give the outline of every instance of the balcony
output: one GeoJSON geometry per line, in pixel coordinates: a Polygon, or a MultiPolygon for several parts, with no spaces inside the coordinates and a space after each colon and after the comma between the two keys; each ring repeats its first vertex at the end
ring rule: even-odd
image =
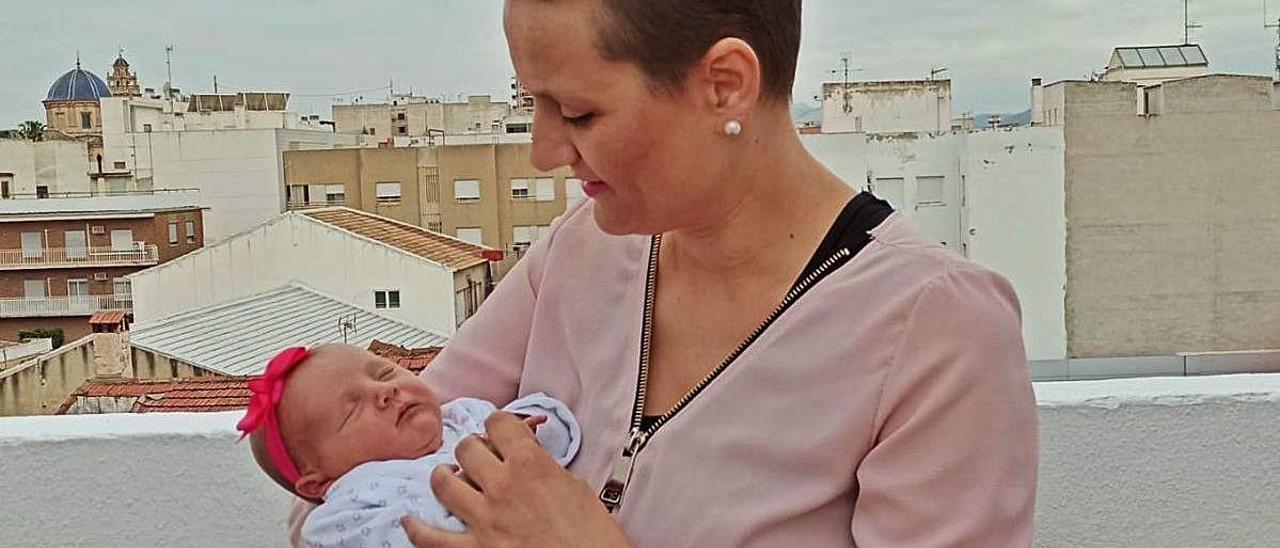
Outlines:
{"type": "Polygon", "coordinates": [[[80,316],[89,316],[98,312],[132,312],[132,295],[98,295],[96,296],[50,297],[42,298],[0,299],[0,318],[55,317],[80,316]]]}
{"type": "Polygon", "coordinates": [[[0,270],[20,270],[62,268],[153,266],[159,263],[158,245],[152,244],[140,244],[126,249],[119,249],[111,247],[67,248],[44,248],[37,250],[13,249],[0,250],[0,270]]]}
{"type": "MultiPolygon", "coordinates": [[[[1280,489],[1276,489],[1275,455],[1280,453],[1280,437],[1272,434],[1280,403],[1280,375],[1235,375],[1227,376],[1037,383],[1041,446],[1035,547],[1122,546],[1185,546],[1208,547],[1269,546],[1280,536],[1280,489]]],[[[286,546],[284,524],[289,498],[255,467],[246,443],[238,443],[234,425],[242,412],[203,414],[129,414],[0,418],[0,482],[12,496],[0,518],[7,545],[103,547],[124,546],[286,546]]]]}
{"type": "Polygon", "coordinates": [[[334,200],[315,200],[303,202],[304,201],[290,201],[285,204],[286,211],[293,211],[315,209],[331,207],[346,207],[346,199],[336,199],[334,200]]]}

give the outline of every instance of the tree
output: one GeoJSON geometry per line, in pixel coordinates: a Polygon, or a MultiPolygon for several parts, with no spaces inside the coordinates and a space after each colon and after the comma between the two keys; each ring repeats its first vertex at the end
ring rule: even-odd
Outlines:
{"type": "Polygon", "coordinates": [[[35,120],[28,120],[19,125],[17,132],[22,138],[34,141],[42,141],[44,132],[47,127],[42,123],[35,120]]]}
{"type": "Polygon", "coordinates": [[[19,339],[23,342],[33,339],[52,339],[52,347],[56,349],[62,346],[65,340],[65,336],[63,330],[59,328],[37,328],[18,332],[19,339]]]}

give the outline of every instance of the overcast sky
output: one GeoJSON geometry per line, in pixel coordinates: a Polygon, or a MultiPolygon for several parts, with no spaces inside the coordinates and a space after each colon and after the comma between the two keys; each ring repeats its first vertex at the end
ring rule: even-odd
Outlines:
{"type": "MultiPolygon", "coordinates": [[[[173,44],[173,80],[184,92],[211,92],[214,73],[222,90],[282,90],[294,93],[291,110],[328,115],[337,94],[360,90],[337,98],[345,101],[362,94],[368,100],[385,99],[387,82],[394,80],[396,91],[430,95],[487,94],[506,96],[512,72],[500,26],[500,0],[226,0],[215,2],[61,0],[57,1],[3,0],[0,14],[0,128],[13,127],[26,118],[44,120],[41,102],[53,80],[73,66],[79,49],[84,67],[105,78],[120,46],[145,87],[161,88],[165,79],[164,45],[173,44]]],[[[1105,65],[1113,46],[1176,43],[1182,42],[1182,4],[1180,0],[986,0],[975,2],[932,0],[861,1],[806,0],[805,27],[796,88],[796,99],[810,102],[846,50],[852,53],[857,79],[922,78],[934,66],[947,67],[954,82],[957,112],[1010,112],[1026,110],[1029,78],[1042,77],[1049,81],[1083,77],[1105,65]]],[[[1203,44],[1215,71],[1273,75],[1274,30],[1263,30],[1262,0],[1198,0],[1192,4],[1193,18],[1205,27],[1194,32],[1192,41],[1203,44]]],[[[1272,20],[1280,15],[1280,0],[1271,0],[1272,20]]]]}

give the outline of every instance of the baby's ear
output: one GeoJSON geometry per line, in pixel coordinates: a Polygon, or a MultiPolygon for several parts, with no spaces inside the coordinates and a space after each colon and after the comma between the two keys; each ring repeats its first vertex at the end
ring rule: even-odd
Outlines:
{"type": "Polygon", "coordinates": [[[325,494],[334,480],[316,472],[312,472],[303,476],[295,483],[294,490],[300,496],[314,502],[323,502],[325,494]]]}

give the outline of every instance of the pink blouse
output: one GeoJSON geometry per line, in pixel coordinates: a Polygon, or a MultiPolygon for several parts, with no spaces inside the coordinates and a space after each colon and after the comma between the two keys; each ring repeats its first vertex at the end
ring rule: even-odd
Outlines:
{"type": "MultiPolygon", "coordinates": [[[[1037,469],[1037,423],[1020,330],[1020,309],[1007,280],[936,245],[897,212],[873,232],[875,240],[851,261],[814,286],[703,392],[655,434],[635,460],[634,472],[616,518],[633,543],[641,547],[716,546],[1007,547],[1031,545],[1037,469]]],[[[567,403],[580,420],[584,445],[570,468],[598,491],[610,474],[612,461],[627,437],[635,398],[649,237],[610,237],[596,228],[590,201],[566,214],[526,255],[423,375],[445,400],[463,396],[485,398],[500,406],[529,393],[544,392],[567,403]]]]}

